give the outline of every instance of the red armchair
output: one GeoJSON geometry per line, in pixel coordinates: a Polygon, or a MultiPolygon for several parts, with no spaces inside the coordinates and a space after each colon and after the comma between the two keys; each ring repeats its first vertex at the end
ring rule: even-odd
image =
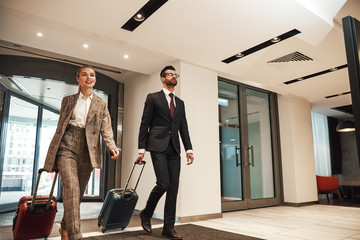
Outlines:
{"type": "Polygon", "coordinates": [[[329,201],[328,193],[336,193],[338,196],[341,202],[343,201],[340,191],[339,179],[337,177],[331,176],[320,176],[316,175],[317,185],[318,193],[321,194],[326,194],[328,201],[329,201]]]}

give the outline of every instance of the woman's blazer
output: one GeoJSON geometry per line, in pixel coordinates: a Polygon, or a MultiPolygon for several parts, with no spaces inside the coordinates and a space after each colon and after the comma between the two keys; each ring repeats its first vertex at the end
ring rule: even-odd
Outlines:
{"type": "MultiPolygon", "coordinates": [[[[113,149],[117,148],[115,143],[111,126],[111,120],[106,101],[94,94],[90,106],[86,121],[85,130],[86,140],[88,147],[90,159],[93,168],[102,168],[102,155],[100,139],[100,133],[108,152],[113,149]]],[[[45,161],[44,167],[47,171],[51,171],[57,167],[55,163],[56,157],[60,143],[69,123],[70,118],[72,114],[78,99],[79,93],[62,98],[63,99],[61,105],[60,115],[56,131],[49,147],[45,161]]]]}

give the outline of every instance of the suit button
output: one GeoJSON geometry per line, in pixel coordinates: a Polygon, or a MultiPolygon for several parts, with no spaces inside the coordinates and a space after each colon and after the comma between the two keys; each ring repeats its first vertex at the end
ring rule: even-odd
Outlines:
{"type": "Polygon", "coordinates": [[[169,131],[169,134],[171,134],[171,131],[169,131]]]}

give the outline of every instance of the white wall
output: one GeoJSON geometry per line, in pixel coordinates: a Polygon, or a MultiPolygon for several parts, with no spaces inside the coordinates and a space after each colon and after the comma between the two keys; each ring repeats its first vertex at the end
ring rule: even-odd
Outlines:
{"type": "MultiPolygon", "coordinates": [[[[221,213],[221,203],[218,122],[217,85],[217,73],[179,61],[172,64],[181,76],[175,92],[180,98],[184,100],[191,139],[193,144],[195,160],[191,166],[186,165],[185,152],[182,148],[182,160],[179,192],[178,196],[177,217],[187,217],[221,213]]],[[[279,95],[279,112],[284,198],[285,203],[304,203],[317,201],[317,195],[311,124],[310,105],[307,100],[287,95],[279,95]]],[[[137,139],[145,98],[148,93],[163,89],[159,74],[160,70],[150,75],[133,79],[125,84],[123,153],[122,174],[122,187],[126,180],[137,154],[137,139]]],[[[140,210],[144,208],[149,194],[156,182],[149,152],[144,157],[147,163],[138,188],[139,199],[136,209],[140,210]]],[[[164,196],[160,201],[155,211],[155,217],[163,217],[164,196]]],[[[135,177],[141,168],[136,168],[135,177]]],[[[136,176],[131,183],[135,182],[136,176]]]]}
{"type": "MultiPolygon", "coordinates": [[[[195,159],[194,163],[188,167],[186,164],[186,156],[185,151],[182,147],[181,162],[182,160],[178,199],[177,212],[177,217],[194,216],[217,213],[221,212],[220,172],[219,151],[217,89],[217,74],[213,72],[181,62],[177,62],[172,64],[180,75],[179,83],[175,90],[176,95],[184,100],[190,135],[192,141],[195,159]]],[[[137,139],[145,98],[148,93],[158,91],[162,89],[162,85],[159,74],[161,69],[151,75],[132,80],[125,84],[124,117],[124,121],[122,177],[122,185],[124,185],[137,154],[137,139]]],[[[147,163],[137,191],[139,195],[139,199],[136,209],[144,209],[149,193],[154,186],[156,181],[151,161],[150,154],[146,152],[145,159],[147,163]]],[[[161,217],[163,213],[164,201],[164,196],[160,201],[155,211],[155,217],[161,217]]],[[[140,169],[138,166],[134,176],[136,176],[140,169]]]]}
{"type": "Polygon", "coordinates": [[[280,133],[281,146],[282,166],[283,181],[284,199],[284,203],[305,203],[319,200],[318,199],[316,183],[315,164],[313,146],[311,119],[311,112],[310,103],[305,99],[288,95],[278,95],[279,111],[280,133]]]}
{"type": "Polygon", "coordinates": [[[210,71],[181,62],[181,74],[180,75],[181,97],[185,102],[186,111],[191,138],[194,150],[195,161],[191,166],[186,166],[185,153],[182,154],[182,170],[179,193],[179,213],[181,217],[188,216],[194,216],[221,212],[220,170],[219,151],[218,112],[217,91],[218,93],[217,80],[218,80],[216,72],[210,71]]]}

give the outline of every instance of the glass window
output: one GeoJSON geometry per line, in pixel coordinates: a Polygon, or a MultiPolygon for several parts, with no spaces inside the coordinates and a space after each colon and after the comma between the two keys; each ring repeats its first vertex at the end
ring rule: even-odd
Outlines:
{"type": "MultiPolygon", "coordinates": [[[[6,146],[2,146],[1,154],[3,158],[0,164],[3,164],[1,177],[0,204],[13,203],[17,202],[20,197],[31,194],[33,185],[34,173],[36,177],[39,168],[43,167],[48,148],[56,130],[59,114],[53,112],[60,110],[61,101],[64,96],[75,94],[78,90],[77,84],[69,84],[65,82],[56,80],[17,76],[10,77],[1,77],[0,82],[8,91],[10,95],[9,118],[6,127],[6,136],[2,136],[6,146]],[[34,101],[45,106],[41,108],[34,104],[29,103],[29,101],[34,101]],[[42,111],[42,119],[37,119],[38,115],[38,111],[42,111]],[[41,125],[39,130],[37,130],[37,124],[41,125]],[[38,139],[36,140],[37,131],[39,133],[38,139]],[[37,154],[37,159],[35,159],[35,151],[37,154]],[[35,165],[37,169],[33,169],[35,165]]],[[[103,172],[99,169],[94,169],[91,176],[84,196],[100,196],[100,185],[103,172]]],[[[45,195],[49,194],[55,173],[43,173],[37,194],[45,195]]],[[[4,107],[5,92],[0,89],[0,120],[2,120],[3,107],[4,107]]],[[[108,101],[108,96],[105,92],[94,89],[95,94],[108,101]]],[[[60,183],[58,180],[54,190],[54,195],[57,196],[60,183]]]]}
{"type": "MultiPolygon", "coordinates": [[[[59,114],[52,112],[48,110],[44,109],[43,111],[42,124],[40,132],[40,136],[39,157],[39,161],[38,168],[43,168],[45,160],[48,149],[53,136],[54,136],[59,118],[59,114]]],[[[51,187],[54,179],[55,173],[46,173],[44,172],[40,180],[38,191],[38,195],[49,195],[51,187]]],[[[57,197],[58,184],[60,183],[57,181],[55,186],[53,195],[57,197]]]]}
{"type": "Polygon", "coordinates": [[[86,190],[84,196],[92,196],[90,197],[99,196],[100,194],[100,176],[101,170],[97,168],[92,171],[86,190]]]}
{"type": "Polygon", "coordinates": [[[22,147],[22,151],[13,148],[19,146],[21,146],[26,142],[30,142],[35,143],[37,122],[38,108],[37,106],[13,96],[10,97],[10,105],[6,143],[4,158],[4,162],[2,178],[0,203],[14,202],[14,199],[20,199],[22,196],[31,194],[32,183],[34,156],[35,149],[30,147],[22,147]],[[10,140],[13,135],[13,146],[10,146],[10,140]],[[24,130],[29,130],[25,135],[24,130]],[[26,159],[25,163],[20,159],[26,159]],[[11,158],[16,160],[14,161],[10,161],[11,158]],[[17,152],[17,154],[12,154],[13,152],[17,152]]]}

